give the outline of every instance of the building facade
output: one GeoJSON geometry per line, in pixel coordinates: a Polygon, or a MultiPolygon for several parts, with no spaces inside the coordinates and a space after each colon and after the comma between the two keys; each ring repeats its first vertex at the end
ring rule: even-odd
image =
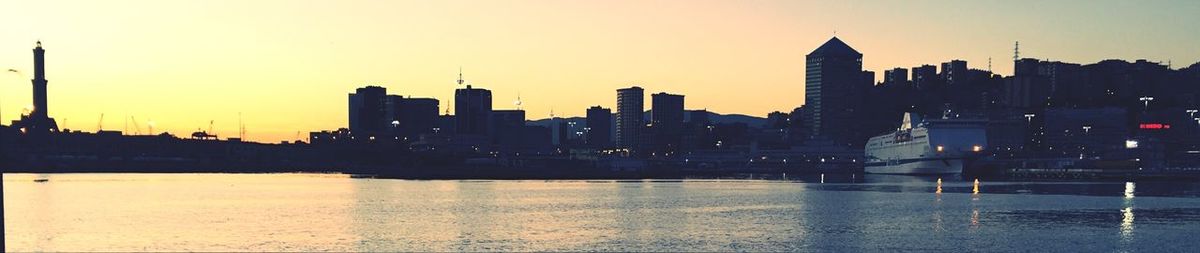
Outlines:
{"type": "Polygon", "coordinates": [[[644,113],[644,90],[639,87],[636,86],[617,90],[618,96],[617,100],[616,131],[616,146],[623,149],[636,150],[639,148],[641,130],[644,126],[643,111],[644,113]]]}

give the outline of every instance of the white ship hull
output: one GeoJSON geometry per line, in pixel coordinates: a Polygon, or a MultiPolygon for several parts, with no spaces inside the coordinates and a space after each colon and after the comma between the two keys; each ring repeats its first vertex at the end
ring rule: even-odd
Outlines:
{"type": "Polygon", "coordinates": [[[875,174],[920,174],[924,175],[945,174],[957,174],[962,172],[964,163],[962,158],[932,158],[928,160],[913,161],[905,163],[896,163],[888,165],[865,166],[865,172],[875,174]]]}

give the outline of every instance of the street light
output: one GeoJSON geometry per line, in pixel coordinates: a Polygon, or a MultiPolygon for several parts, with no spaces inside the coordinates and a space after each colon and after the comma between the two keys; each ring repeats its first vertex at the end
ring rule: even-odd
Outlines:
{"type": "Polygon", "coordinates": [[[1147,110],[1148,108],[1148,103],[1154,100],[1154,97],[1144,96],[1145,97],[1140,97],[1139,100],[1140,101],[1144,102],[1144,105],[1147,110]]]}
{"type": "Polygon", "coordinates": [[[1023,116],[1027,118],[1027,123],[1030,123],[1033,117],[1034,119],[1035,115],[1036,114],[1030,113],[1028,113],[1023,116]]]}

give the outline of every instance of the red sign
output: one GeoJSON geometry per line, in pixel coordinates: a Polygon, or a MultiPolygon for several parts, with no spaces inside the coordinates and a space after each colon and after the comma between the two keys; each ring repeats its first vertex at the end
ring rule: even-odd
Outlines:
{"type": "Polygon", "coordinates": [[[1169,129],[1170,125],[1169,124],[1155,123],[1143,123],[1139,125],[1140,130],[1141,129],[1148,129],[1152,130],[1165,129],[1169,129]]]}

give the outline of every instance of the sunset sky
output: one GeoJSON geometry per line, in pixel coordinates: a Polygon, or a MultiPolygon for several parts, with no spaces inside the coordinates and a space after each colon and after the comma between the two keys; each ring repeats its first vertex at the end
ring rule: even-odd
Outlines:
{"type": "Polygon", "coordinates": [[[17,69],[0,73],[0,115],[7,126],[31,101],[32,47],[40,39],[46,51],[50,114],[63,127],[95,132],[101,113],[105,114],[104,129],[123,130],[130,115],[144,128],[152,120],[156,130],[183,136],[214,121],[218,135],[236,137],[238,114],[242,113],[250,141],[272,142],[293,139],[297,133],[347,126],[347,93],[366,84],[384,86],[393,94],[441,99],[443,111],[450,104],[460,66],[468,83],[492,90],[496,109],[510,109],[519,92],[530,119],[546,118],[552,109],[559,116],[582,116],[589,105],[615,106],[615,89],[639,84],[650,93],[665,92],[685,94],[687,108],[762,116],[772,111],[788,111],[803,104],[804,56],[835,34],[864,54],[864,68],[882,74],[884,69],[966,59],[972,68],[985,69],[990,56],[995,73],[1009,75],[1012,71],[1013,41],[1021,41],[1021,56],[1089,64],[1104,59],[1171,61],[1174,69],[1200,62],[1200,1],[644,1],[268,1],[252,0],[230,1],[2,1],[0,10],[0,70],[17,69]]]}

